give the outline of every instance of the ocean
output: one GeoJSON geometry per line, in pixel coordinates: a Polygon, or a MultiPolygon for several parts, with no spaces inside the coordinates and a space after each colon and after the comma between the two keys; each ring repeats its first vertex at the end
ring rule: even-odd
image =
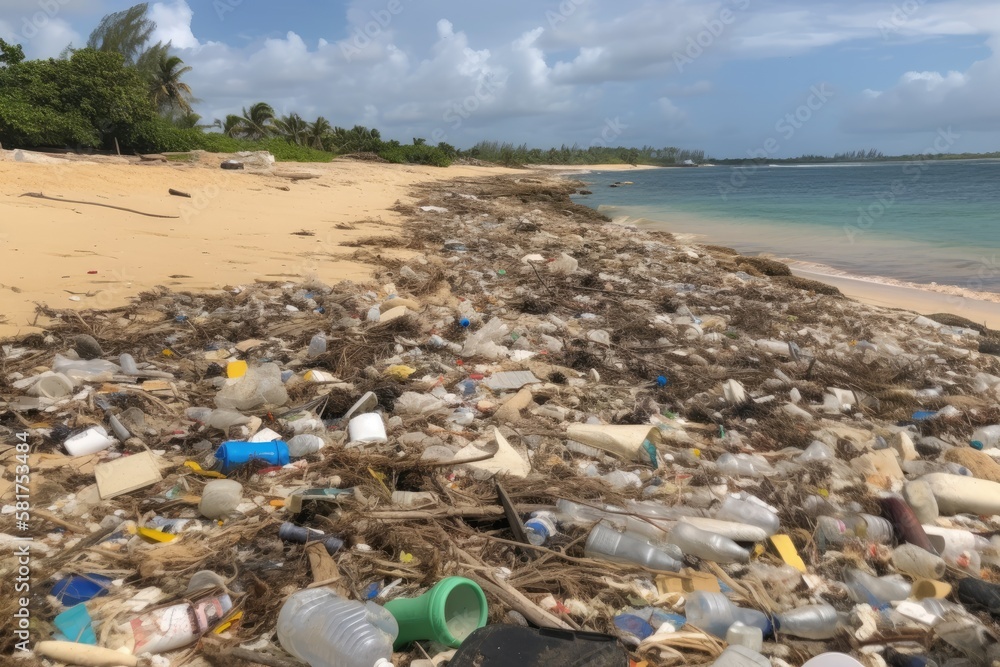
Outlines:
{"type": "Polygon", "coordinates": [[[580,176],[594,193],[574,200],[596,208],[610,217],[655,226],[674,233],[694,235],[697,242],[729,246],[745,254],[762,254],[810,264],[809,270],[874,279],[879,282],[958,287],[977,292],[1000,293],[1000,159],[788,166],[671,168],[613,172],[591,172],[580,176]],[[632,185],[610,188],[615,181],[633,181],[632,185]]]}

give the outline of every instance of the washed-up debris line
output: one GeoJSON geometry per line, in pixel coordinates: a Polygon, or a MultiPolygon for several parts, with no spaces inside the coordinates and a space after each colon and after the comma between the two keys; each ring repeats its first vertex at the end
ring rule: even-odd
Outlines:
{"type": "MultiPolygon", "coordinates": [[[[527,626],[612,634],[638,664],[800,665],[824,653],[848,654],[864,665],[930,664],[987,665],[1000,657],[993,615],[999,614],[1000,382],[996,333],[955,316],[926,316],[854,303],[826,285],[795,278],[783,264],[713,246],[679,244],[667,233],[618,225],[569,198],[583,184],[528,174],[520,177],[471,178],[421,187],[398,210],[411,219],[396,238],[368,239],[352,256],[380,267],[372,284],[256,283],[205,294],[151,291],[123,309],[80,313],[41,308],[49,327],[2,346],[0,484],[0,614],[24,627],[31,640],[74,641],[72,660],[104,648],[126,651],[88,664],[135,664],[127,653],[155,653],[160,664],[336,664],[339,620],[327,638],[291,601],[322,600],[324,620],[355,612],[347,601],[372,602],[371,649],[402,666],[439,664],[478,626],[527,626]],[[424,631],[400,615],[410,599],[442,586],[465,594],[460,622],[424,631]],[[30,591],[16,587],[24,538],[30,538],[30,591]]],[[[67,646],[45,643],[26,664],[55,664],[67,646]]],[[[25,641],[17,631],[0,636],[5,656],[25,641]]],[[[487,664],[484,652],[471,662],[459,647],[452,664],[487,664]]]]}

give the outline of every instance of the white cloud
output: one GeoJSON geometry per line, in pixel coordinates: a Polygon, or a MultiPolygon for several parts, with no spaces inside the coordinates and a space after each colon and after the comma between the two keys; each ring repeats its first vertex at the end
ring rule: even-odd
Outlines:
{"type": "Polygon", "coordinates": [[[660,97],[657,102],[660,111],[661,117],[668,127],[675,129],[683,124],[687,119],[687,114],[680,109],[667,97],[660,97]]]}
{"type": "Polygon", "coordinates": [[[156,23],[156,29],[150,38],[152,42],[170,42],[178,49],[194,48],[200,45],[199,41],[194,35],[191,29],[191,24],[193,17],[193,11],[185,0],[175,0],[169,3],[161,2],[153,4],[149,11],[149,19],[156,23]]]}

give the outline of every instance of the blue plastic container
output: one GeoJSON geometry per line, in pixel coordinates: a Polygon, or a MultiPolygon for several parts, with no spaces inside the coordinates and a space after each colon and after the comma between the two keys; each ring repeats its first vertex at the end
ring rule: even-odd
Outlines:
{"type": "Polygon", "coordinates": [[[110,578],[96,574],[88,574],[86,575],[73,575],[60,580],[52,587],[50,594],[55,597],[65,606],[72,607],[90,600],[107,594],[112,582],[110,578]]]}
{"type": "Polygon", "coordinates": [[[286,442],[278,440],[263,442],[228,441],[221,444],[214,454],[224,475],[236,468],[253,460],[260,460],[275,466],[287,465],[289,461],[289,450],[286,442]]]}

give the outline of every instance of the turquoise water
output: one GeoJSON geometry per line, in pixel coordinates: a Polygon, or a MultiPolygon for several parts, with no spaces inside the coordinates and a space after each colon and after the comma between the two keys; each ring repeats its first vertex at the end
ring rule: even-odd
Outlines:
{"type": "Polygon", "coordinates": [[[769,167],[710,167],[589,173],[581,177],[594,193],[576,199],[613,217],[646,218],[667,231],[700,234],[699,241],[730,246],[744,253],[762,253],[825,265],[847,273],[927,284],[954,285],[978,291],[1000,292],[1000,160],[769,167]],[[617,181],[632,181],[634,185],[612,188],[608,186],[617,181]]]}

